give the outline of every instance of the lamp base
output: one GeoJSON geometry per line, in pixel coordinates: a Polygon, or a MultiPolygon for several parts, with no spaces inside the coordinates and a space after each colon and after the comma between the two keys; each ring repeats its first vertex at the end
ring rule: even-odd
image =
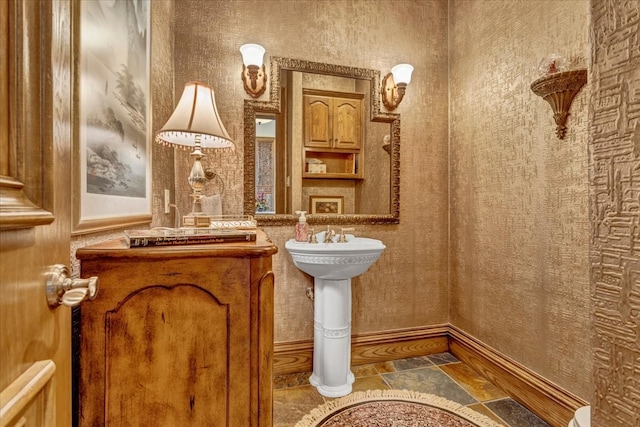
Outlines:
{"type": "Polygon", "coordinates": [[[191,214],[189,215],[183,216],[182,223],[182,227],[211,227],[211,217],[206,215],[195,215],[191,214]]]}

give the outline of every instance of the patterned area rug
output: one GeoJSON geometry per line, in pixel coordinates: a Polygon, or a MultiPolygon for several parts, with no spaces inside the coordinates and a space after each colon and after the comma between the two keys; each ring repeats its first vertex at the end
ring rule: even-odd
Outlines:
{"type": "Polygon", "coordinates": [[[357,392],[321,405],[313,410],[294,426],[297,427],[450,427],[504,427],[489,418],[479,413],[457,403],[438,396],[404,390],[370,390],[365,392],[357,392]]]}

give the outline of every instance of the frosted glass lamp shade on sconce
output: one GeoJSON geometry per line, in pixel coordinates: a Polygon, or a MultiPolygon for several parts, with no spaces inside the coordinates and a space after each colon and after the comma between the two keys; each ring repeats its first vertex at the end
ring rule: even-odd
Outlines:
{"type": "Polygon", "coordinates": [[[414,67],[409,64],[399,64],[391,68],[391,72],[395,81],[396,85],[403,84],[407,85],[410,83],[414,67]]]}
{"type": "Polygon", "coordinates": [[[254,98],[261,96],[264,92],[266,88],[266,72],[263,60],[265,48],[257,44],[245,44],[240,47],[240,51],[243,59],[243,68],[241,76],[244,86],[245,92],[254,98]]]}
{"type": "Polygon", "coordinates": [[[265,51],[265,48],[257,44],[245,44],[240,47],[240,51],[243,58],[243,62],[245,66],[254,65],[258,67],[262,67],[263,63],[263,59],[265,51]]]}
{"type": "Polygon", "coordinates": [[[391,68],[391,73],[389,73],[383,78],[381,92],[382,101],[387,110],[392,111],[400,104],[405,94],[407,86],[411,80],[412,73],[414,69],[410,64],[402,63],[391,68]]]}

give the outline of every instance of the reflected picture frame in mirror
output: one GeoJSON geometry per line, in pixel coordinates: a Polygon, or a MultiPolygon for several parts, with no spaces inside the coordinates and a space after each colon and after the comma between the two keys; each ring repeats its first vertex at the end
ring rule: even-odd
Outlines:
{"type": "Polygon", "coordinates": [[[297,216],[292,214],[279,214],[255,215],[256,203],[255,155],[256,147],[256,114],[280,114],[282,104],[280,82],[281,73],[285,71],[294,71],[343,77],[369,81],[370,93],[370,121],[390,124],[390,139],[388,147],[390,158],[390,208],[388,214],[319,214],[309,215],[309,223],[314,224],[338,225],[343,224],[399,224],[400,180],[400,114],[381,111],[380,82],[380,71],[376,70],[272,56],[270,60],[270,101],[244,100],[244,214],[255,216],[259,226],[294,225],[297,221],[297,216]]]}

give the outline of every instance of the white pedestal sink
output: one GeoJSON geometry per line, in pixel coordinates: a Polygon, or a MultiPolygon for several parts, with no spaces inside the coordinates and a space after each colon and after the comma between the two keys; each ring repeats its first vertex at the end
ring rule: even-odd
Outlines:
{"type": "Polygon", "coordinates": [[[323,243],[324,232],[317,234],[318,243],[297,242],[293,239],[286,242],[285,247],[290,254],[296,267],[314,277],[314,334],[313,373],[309,380],[321,395],[328,397],[340,397],[351,393],[354,377],[350,369],[351,349],[351,278],[364,273],[380,256],[386,246],[378,240],[347,235],[347,243],[336,243],[339,238],[335,237],[333,243],[323,243]]]}

